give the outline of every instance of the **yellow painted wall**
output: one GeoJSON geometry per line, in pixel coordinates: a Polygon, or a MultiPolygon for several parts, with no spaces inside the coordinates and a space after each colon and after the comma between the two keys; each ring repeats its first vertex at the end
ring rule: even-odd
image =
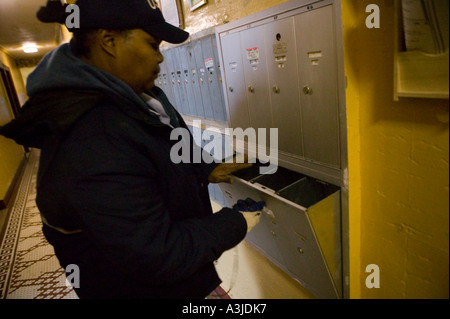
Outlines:
{"type": "Polygon", "coordinates": [[[404,99],[399,102],[393,102],[394,15],[393,1],[369,0],[343,0],[346,73],[348,77],[347,105],[350,160],[350,250],[353,246],[357,251],[351,251],[351,292],[353,298],[449,298],[449,293],[449,218],[449,100],[404,99]],[[381,29],[369,29],[365,27],[365,8],[370,3],[379,4],[381,11],[381,29]],[[376,263],[381,269],[381,288],[369,290],[365,285],[365,266],[376,263]]]}
{"type": "MultiPolygon", "coordinates": [[[[10,186],[24,156],[24,148],[18,145],[13,141],[0,136],[0,200],[3,200],[10,186]]],[[[25,94],[25,90],[20,71],[16,68],[13,60],[6,54],[0,50],[0,62],[10,68],[11,74],[15,83],[16,89],[18,94],[25,94]]],[[[8,110],[12,115],[12,109],[8,110]]],[[[0,123],[0,125],[7,124],[5,123],[0,123]]]]}
{"type": "Polygon", "coordinates": [[[26,89],[19,68],[17,68],[14,60],[7,54],[0,49],[0,63],[2,63],[7,66],[10,70],[14,83],[16,90],[18,95],[25,95],[26,97],[26,89]]]}

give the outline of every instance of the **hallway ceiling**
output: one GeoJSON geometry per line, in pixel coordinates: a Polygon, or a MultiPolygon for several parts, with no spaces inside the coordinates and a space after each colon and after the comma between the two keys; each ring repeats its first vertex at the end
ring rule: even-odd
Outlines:
{"type": "Polygon", "coordinates": [[[57,24],[46,24],[41,22],[37,19],[36,14],[40,7],[45,5],[48,0],[0,0],[0,45],[9,55],[15,59],[36,59],[40,58],[59,44],[61,36],[61,27],[57,24]],[[37,45],[39,52],[30,54],[24,53],[23,48],[26,43],[33,43],[37,45]]]}

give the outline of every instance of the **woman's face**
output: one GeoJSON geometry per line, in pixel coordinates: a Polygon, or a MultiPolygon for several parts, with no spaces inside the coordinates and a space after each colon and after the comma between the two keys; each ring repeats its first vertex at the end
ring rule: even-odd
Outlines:
{"type": "Polygon", "coordinates": [[[140,29],[129,30],[126,36],[118,37],[116,44],[117,46],[115,68],[116,66],[116,76],[126,83],[138,94],[140,94],[154,87],[157,78],[160,71],[159,65],[164,59],[159,49],[162,40],[157,39],[144,31],[140,29]]]}

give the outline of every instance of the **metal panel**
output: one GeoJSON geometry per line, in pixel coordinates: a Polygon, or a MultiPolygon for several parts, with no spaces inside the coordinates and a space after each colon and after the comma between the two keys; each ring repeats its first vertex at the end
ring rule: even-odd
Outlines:
{"type": "Polygon", "coordinates": [[[216,31],[219,33],[228,32],[233,32],[242,30],[258,24],[266,19],[282,18],[290,16],[293,16],[306,11],[319,8],[331,4],[339,0],[291,0],[266,10],[261,11],[238,20],[235,20],[217,27],[216,31]]]}
{"type": "Polygon", "coordinates": [[[223,62],[223,69],[225,76],[225,86],[226,88],[229,111],[229,120],[232,128],[246,128],[250,126],[250,120],[248,110],[248,103],[245,91],[244,69],[241,52],[240,35],[238,32],[233,34],[222,36],[220,40],[221,42],[223,62]]]}
{"type": "Polygon", "coordinates": [[[165,51],[165,56],[168,73],[169,79],[169,85],[171,86],[171,90],[173,99],[172,103],[175,108],[181,113],[182,113],[181,104],[181,100],[178,88],[177,81],[177,76],[176,67],[174,63],[174,53],[173,49],[172,49],[165,51]]]}
{"type": "MultiPolygon", "coordinates": [[[[244,68],[245,84],[248,103],[248,110],[250,121],[250,127],[257,129],[262,128],[270,129],[272,126],[272,113],[270,101],[269,84],[267,74],[267,60],[265,48],[265,43],[264,26],[261,26],[240,32],[241,40],[241,46],[242,60],[244,68]]],[[[267,137],[266,141],[270,141],[269,130],[267,130],[267,137]]],[[[245,130],[247,127],[243,127],[245,130]]]]}
{"type": "Polygon", "coordinates": [[[193,91],[190,68],[188,55],[189,55],[188,51],[185,45],[178,47],[180,67],[182,73],[182,77],[180,87],[180,91],[185,97],[186,104],[184,107],[186,113],[183,114],[187,115],[196,116],[196,103],[193,91]]]}
{"type": "Polygon", "coordinates": [[[207,70],[205,66],[205,62],[201,40],[196,40],[193,42],[193,46],[197,68],[199,80],[200,89],[203,102],[204,112],[206,119],[214,119],[214,111],[212,106],[212,102],[208,85],[208,77],[207,70]]]}
{"type": "Polygon", "coordinates": [[[213,112],[213,118],[210,119],[225,122],[225,117],[223,95],[221,88],[221,84],[219,81],[219,73],[218,62],[216,58],[217,55],[214,53],[215,47],[212,42],[216,40],[214,35],[210,35],[200,39],[202,47],[204,63],[204,66],[206,70],[206,78],[211,100],[211,105],[213,112]]]}
{"type": "MultiPolygon", "coordinates": [[[[338,298],[339,296],[330,273],[314,230],[307,215],[307,210],[303,210],[287,202],[274,200],[271,204],[272,209],[276,215],[278,222],[284,227],[279,236],[283,246],[281,253],[285,262],[285,266],[290,273],[312,291],[322,298],[338,298]]],[[[333,211],[322,212],[327,215],[334,214],[333,211]]]]}
{"type": "Polygon", "coordinates": [[[285,152],[299,156],[303,156],[303,151],[302,128],[299,96],[298,91],[298,68],[296,52],[296,41],[294,29],[294,19],[292,17],[269,23],[265,25],[266,44],[268,77],[270,82],[273,122],[273,127],[279,128],[279,151],[285,152]]]}
{"type": "Polygon", "coordinates": [[[157,85],[159,87],[163,90],[167,97],[169,101],[173,104],[174,102],[173,94],[171,85],[170,84],[170,74],[167,67],[167,64],[166,59],[164,62],[160,64],[161,71],[160,72],[158,76],[157,85]]]}
{"type": "Polygon", "coordinates": [[[194,101],[195,115],[202,118],[205,118],[205,113],[203,103],[202,94],[200,89],[200,85],[197,66],[196,61],[194,47],[192,43],[188,43],[186,46],[186,52],[188,60],[189,66],[191,84],[194,101]]]}
{"type": "MultiPolygon", "coordinates": [[[[339,188],[333,185],[321,182],[312,178],[306,177],[278,193],[279,196],[293,203],[297,206],[306,207],[305,213],[319,245],[322,254],[337,292],[341,296],[342,279],[341,240],[340,195],[339,188]]],[[[299,224],[289,218],[294,218],[295,214],[291,214],[284,224],[291,228],[291,231],[287,231],[291,238],[292,243],[303,250],[303,245],[311,237],[302,232],[299,224]]],[[[314,278],[317,274],[315,273],[306,273],[312,269],[306,270],[301,275],[306,278],[314,278]]],[[[321,286],[326,286],[330,283],[328,279],[328,283],[323,282],[321,286]]],[[[320,282],[321,278],[316,278],[315,281],[320,282]]],[[[289,264],[295,264],[296,260],[289,264]]],[[[290,270],[295,273],[295,269],[290,270]]]]}
{"type": "Polygon", "coordinates": [[[340,151],[338,105],[337,70],[333,12],[332,5],[301,14],[295,17],[299,67],[302,114],[304,149],[305,157],[318,162],[331,165],[340,168],[340,151]]]}
{"type": "Polygon", "coordinates": [[[184,82],[184,73],[183,71],[185,67],[183,64],[184,60],[180,58],[183,54],[182,50],[181,52],[181,47],[176,47],[171,49],[172,53],[172,65],[174,66],[175,76],[176,80],[175,89],[178,93],[179,99],[179,107],[180,113],[186,115],[190,113],[189,104],[184,82]]]}
{"type": "Polygon", "coordinates": [[[236,177],[233,185],[224,184],[220,185],[231,207],[240,199],[251,198],[257,201],[262,201],[266,203],[267,210],[263,215],[259,224],[248,234],[246,239],[272,261],[321,298],[339,298],[341,294],[341,276],[340,241],[333,236],[339,233],[339,198],[340,194],[337,187],[325,185],[303,176],[298,176],[299,181],[292,183],[292,175],[286,174],[290,172],[281,171],[269,179],[264,176],[248,181],[236,177]],[[296,196],[290,199],[298,200],[298,203],[284,198],[298,193],[299,188],[302,192],[300,201],[296,196]],[[313,226],[308,215],[310,211],[316,216],[316,224],[313,226]],[[303,207],[299,203],[305,203],[307,207],[303,207]],[[319,233],[313,227],[318,227],[319,233]],[[317,233],[323,236],[318,238],[317,233]]]}
{"type": "Polygon", "coordinates": [[[220,107],[218,110],[218,116],[217,121],[228,122],[226,107],[225,99],[222,87],[223,78],[222,77],[222,67],[218,52],[218,45],[216,36],[212,33],[211,38],[213,46],[213,51],[216,70],[215,70],[217,78],[217,83],[215,87],[215,91],[220,101],[220,107]]]}
{"type": "MultiPolygon", "coordinates": [[[[285,263],[281,253],[283,247],[280,247],[278,242],[273,234],[283,234],[279,230],[280,224],[273,223],[268,215],[263,214],[260,222],[257,227],[252,230],[252,232],[247,235],[247,240],[255,246],[267,257],[271,259],[276,265],[282,268],[285,263]]],[[[250,187],[245,183],[238,179],[236,181],[233,185],[225,184],[219,184],[230,207],[232,207],[241,199],[251,198],[257,201],[265,201],[270,209],[270,204],[271,196],[250,187]]]]}
{"type": "MultiPolygon", "coordinates": [[[[333,45],[337,48],[336,55],[336,61],[338,90],[337,93],[339,102],[336,106],[336,112],[338,115],[338,134],[331,138],[338,138],[339,153],[332,149],[328,155],[327,150],[321,149],[320,144],[322,143],[320,136],[316,136],[314,131],[312,141],[308,140],[309,149],[314,151],[315,146],[319,145],[316,149],[323,153],[313,160],[314,154],[299,156],[292,153],[280,151],[279,156],[279,161],[280,165],[299,172],[304,172],[313,177],[338,185],[344,186],[347,182],[343,180],[344,172],[347,167],[346,142],[347,138],[345,129],[346,125],[345,90],[345,73],[343,69],[343,54],[341,8],[340,1],[326,0],[292,0],[267,10],[262,11],[247,17],[220,26],[216,28],[217,37],[220,38],[231,36],[236,33],[269,23],[274,21],[305,14],[332,5],[333,17],[332,26],[337,40],[333,45]],[[333,160],[326,160],[327,157],[333,157],[333,160]],[[336,159],[336,152],[340,158],[336,159]],[[320,159],[321,155],[325,160],[320,159]],[[339,164],[331,164],[334,162],[339,164]]],[[[232,111],[236,112],[230,104],[230,95],[228,91],[228,99],[226,99],[228,114],[229,118],[238,117],[232,111]]],[[[229,85],[226,85],[228,73],[224,71],[224,93],[229,89],[229,85]]],[[[303,94],[303,85],[299,85],[295,91],[299,94],[303,94]]],[[[222,56],[222,62],[225,49],[221,43],[221,47],[219,51],[222,56]]],[[[244,125],[232,125],[232,127],[249,127],[244,125]]],[[[302,129],[302,137],[307,133],[302,129]]],[[[296,38],[300,37],[296,29],[296,38]]],[[[279,112],[273,112],[274,117],[279,112]]],[[[318,28],[316,23],[313,28],[318,28]]],[[[279,142],[284,143],[281,138],[279,142]]],[[[309,126],[312,126],[307,119],[309,126]]]]}

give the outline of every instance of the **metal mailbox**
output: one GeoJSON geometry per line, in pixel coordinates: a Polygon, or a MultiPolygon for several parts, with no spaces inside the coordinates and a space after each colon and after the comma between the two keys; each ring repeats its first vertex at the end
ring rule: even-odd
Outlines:
{"type": "Polygon", "coordinates": [[[216,28],[220,59],[223,66],[223,87],[229,124],[232,129],[263,128],[278,128],[279,166],[274,174],[260,175],[259,165],[234,175],[235,183],[231,185],[220,185],[230,207],[239,200],[249,198],[266,202],[267,210],[262,217],[261,223],[247,236],[247,240],[266,257],[320,298],[348,298],[347,276],[348,270],[345,221],[348,210],[348,193],[345,123],[345,78],[342,62],[342,40],[339,28],[340,1],[331,0],[292,0],[278,6],[216,28]]]}
{"type": "Polygon", "coordinates": [[[163,80],[164,74],[160,75],[161,78],[158,84],[166,93],[172,103],[182,115],[186,115],[194,117],[202,118],[223,123],[227,123],[227,120],[224,97],[221,80],[221,70],[218,55],[216,39],[214,29],[209,29],[197,34],[192,35],[189,41],[180,45],[161,50],[166,60],[163,64],[169,79],[170,87],[165,86],[163,80]]]}
{"type": "Polygon", "coordinates": [[[236,22],[230,26],[226,25],[217,29],[223,63],[226,98],[231,128],[279,128],[279,149],[288,161],[304,164],[308,163],[335,168],[337,172],[341,167],[339,110],[335,27],[332,1],[315,2],[314,6],[302,5],[307,1],[297,2],[301,4],[296,13],[292,11],[252,21],[247,21],[241,26],[236,22]]]}
{"type": "Polygon", "coordinates": [[[251,198],[258,201],[265,201],[268,210],[264,212],[260,223],[246,236],[248,241],[274,263],[311,291],[321,298],[340,298],[342,294],[341,282],[342,274],[340,226],[340,188],[335,186],[280,167],[275,175],[259,175],[259,168],[256,166],[233,176],[236,182],[232,185],[225,185],[220,186],[230,206],[235,205],[239,199],[251,198]]]}

